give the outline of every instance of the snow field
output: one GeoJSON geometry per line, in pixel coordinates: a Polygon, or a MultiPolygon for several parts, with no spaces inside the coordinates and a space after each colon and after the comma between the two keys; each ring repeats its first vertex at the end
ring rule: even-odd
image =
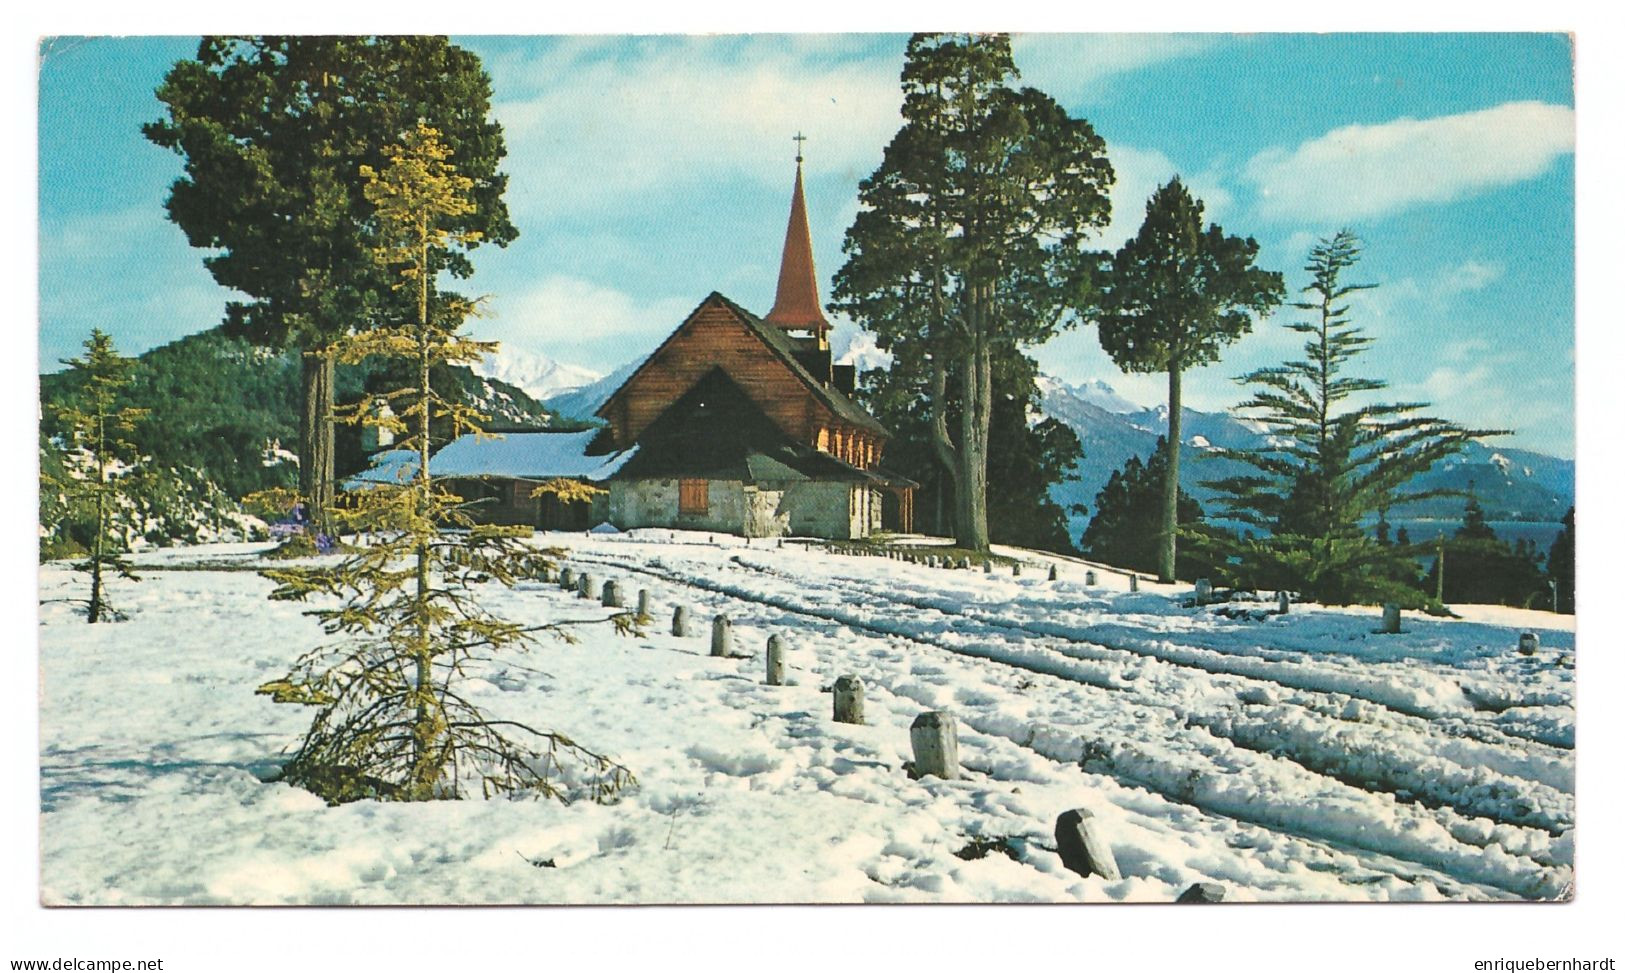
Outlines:
{"type": "MultiPolygon", "coordinates": [[[[543,536],[537,543],[571,547],[567,563],[651,592],[656,612],[644,639],[615,637],[604,624],[583,627],[575,644],[544,640],[512,665],[491,664],[469,695],[494,714],[561,731],[628,764],[641,783],[614,806],[500,800],[328,808],[301,790],[260,782],[301,734],[310,714],[251,695],[321,634],[298,606],[266,601],[270,584],[247,570],[153,571],[117,592],[132,621],[91,627],[50,602],[42,608],[42,818],[45,900],[69,904],[509,902],[1170,901],[1195,880],[1224,882],[1232,900],[1504,898],[1561,896],[1572,877],[1572,750],[1512,735],[1529,726],[1500,719],[1520,707],[1572,728],[1572,670],[1518,665],[1495,654],[1517,631],[1475,622],[1415,621],[1401,637],[1369,638],[1370,617],[1303,606],[1269,623],[1238,623],[1176,604],[1176,589],[1083,588],[1081,567],[1062,563],[1063,581],[925,569],[892,561],[657,532],[543,536]],[[1066,872],[1052,848],[1055,816],[1078,805],[1094,811],[1125,876],[1111,883],[1066,872]],[[922,709],[947,709],[958,717],[964,780],[908,779],[908,725],[922,709]],[[867,726],[834,724],[826,686],[848,672],[865,680],[867,726]],[[1424,714],[1335,689],[1380,687],[1391,674],[1430,692],[1437,710],[1424,714]],[[776,631],[791,639],[787,686],[762,685],[764,641],[776,631]],[[1494,713],[1444,689],[1473,679],[1523,704],[1494,713]],[[730,615],[738,658],[708,658],[710,616],[730,615]],[[700,638],[666,635],[673,604],[694,610],[700,638]],[[966,861],[953,854],[980,838],[1009,850],[966,861]]],[[[517,621],[607,617],[609,611],[537,581],[508,592],[490,585],[491,608],[517,621]]],[[[249,567],[256,546],[216,546],[144,554],[143,563],[249,567]]],[[[68,570],[43,568],[42,600],[81,584],[68,570]]],[[[1543,645],[1572,651],[1572,635],[1542,631],[1543,645]]]]}

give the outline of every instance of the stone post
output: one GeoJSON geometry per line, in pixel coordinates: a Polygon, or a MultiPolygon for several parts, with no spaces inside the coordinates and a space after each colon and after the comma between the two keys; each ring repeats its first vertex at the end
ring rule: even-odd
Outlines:
{"type": "Polygon", "coordinates": [[[1130,592],[1137,592],[1139,589],[1139,579],[1137,574],[1131,573],[1129,576],[1129,588],[1130,592]]]}
{"type": "Polygon", "coordinates": [[[1389,602],[1383,605],[1382,625],[1381,634],[1395,634],[1400,632],[1400,607],[1397,603],[1389,602]]]}
{"type": "Polygon", "coordinates": [[[1222,902],[1226,894],[1226,888],[1223,884],[1211,882],[1198,882],[1186,889],[1175,902],[1188,904],[1193,903],[1201,904],[1222,902]]]}
{"type": "Polygon", "coordinates": [[[561,589],[569,590],[575,588],[576,582],[574,569],[568,566],[566,566],[561,569],[558,583],[561,589]]]}
{"type": "Polygon", "coordinates": [[[1058,571],[1057,566],[1052,564],[1049,568],[1048,575],[1048,581],[1055,582],[1058,578],[1058,571]]]}
{"type": "Polygon", "coordinates": [[[731,644],[731,626],[728,617],[724,615],[718,615],[713,619],[711,646],[710,654],[714,657],[728,656],[731,644]]]}
{"type": "Polygon", "coordinates": [[[638,606],[637,610],[640,617],[646,619],[652,616],[651,606],[651,597],[648,589],[640,589],[638,596],[638,606]]]}
{"type": "Polygon", "coordinates": [[[991,574],[993,571],[993,565],[990,559],[983,562],[983,574],[991,574]]]}
{"type": "Polygon", "coordinates": [[[599,591],[598,581],[592,574],[584,572],[579,579],[579,593],[582,598],[591,599],[598,597],[599,591]]]}
{"type": "Polygon", "coordinates": [[[689,617],[687,607],[679,604],[674,610],[671,630],[671,634],[678,637],[686,637],[690,634],[689,617]]]}
{"type": "Polygon", "coordinates": [[[1285,614],[1289,613],[1291,604],[1291,596],[1289,592],[1283,590],[1278,592],[1277,600],[1279,614],[1285,614]]]}
{"type": "Polygon", "coordinates": [[[1209,604],[1212,600],[1212,585],[1210,580],[1206,578],[1201,578],[1196,581],[1195,586],[1195,603],[1200,606],[1209,604]]]}
{"type": "Polygon", "coordinates": [[[626,603],[624,595],[618,582],[614,580],[608,580],[603,584],[602,599],[603,607],[624,608],[626,603]]]}
{"type": "Polygon", "coordinates": [[[1097,574],[1092,570],[1087,570],[1085,576],[1085,585],[1092,587],[1097,584],[1097,574]]]}
{"type": "Polygon", "coordinates": [[[1522,632],[1519,638],[1518,649],[1519,653],[1526,656],[1533,656],[1539,651],[1540,641],[1538,634],[1532,631],[1522,632]]]}
{"type": "Polygon", "coordinates": [[[1063,812],[1056,821],[1055,832],[1057,848],[1065,868],[1083,876],[1097,875],[1108,881],[1119,880],[1121,876],[1110,846],[1103,840],[1092,814],[1088,809],[1080,808],[1063,812]]]}
{"type": "Polygon", "coordinates": [[[784,686],[785,657],[788,649],[784,636],[777,634],[768,637],[766,655],[766,684],[772,686],[784,686]]]}
{"type": "Polygon", "coordinates": [[[1021,577],[1021,565],[1019,561],[1012,563],[1012,577],[1021,577]]]}
{"type": "Polygon", "coordinates": [[[833,693],[833,717],[836,722],[861,725],[864,721],[864,705],[863,684],[860,678],[850,675],[843,675],[835,681],[833,693]]]}
{"type": "Polygon", "coordinates": [[[956,723],[952,715],[941,711],[928,711],[917,716],[911,725],[910,735],[914,756],[915,777],[935,776],[947,780],[959,779],[960,774],[956,723]]]}

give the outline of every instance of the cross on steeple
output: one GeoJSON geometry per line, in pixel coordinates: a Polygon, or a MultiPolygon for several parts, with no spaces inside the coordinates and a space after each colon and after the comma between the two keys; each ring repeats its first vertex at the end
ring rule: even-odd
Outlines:
{"type": "Polygon", "coordinates": [[[802,151],[803,147],[803,143],[808,139],[798,131],[797,135],[792,138],[798,143],[797,148],[796,162],[799,164],[803,161],[802,151]]]}

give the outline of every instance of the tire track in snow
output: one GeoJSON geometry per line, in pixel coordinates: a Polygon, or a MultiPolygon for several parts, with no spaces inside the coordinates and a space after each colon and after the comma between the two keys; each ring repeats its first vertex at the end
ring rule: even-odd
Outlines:
{"type": "MultiPolygon", "coordinates": [[[[1451,801],[1437,774],[1388,764],[1375,764],[1360,754],[1348,753],[1350,766],[1341,770],[1326,761],[1324,744],[1337,741],[1324,735],[1306,749],[1285,738],[1274,738],[1265,752],[1293,749],[1294,756],[1318,762],[1310,768],[1364,788],[1431,796],[1430,806],[1448,805],[1468,813],[1486,813],[1472,804],[1469,794],[1482,797],[1486,788],[1508,790],[1504,777],[1525,780],[1539,793],[1541,807],[1525,807],[1516,796],[1494,799],[1507,810],[1494,818],[1556,832],[1572,825],[1573,766],[1568,750],[1543,743],[1496,727],[1474,724],[1457,716],[1427,717],[1400,710],[1379,700],[1316,684],[1315,680],[1290,681],[1251,672],[1217,670],[1151,650],[1079,637],[1072,628],[968,612],[948,600],[923,601],[901,596],[854,579],[843,579],[846,591],[976,623],[987,634],[1020,633],[1067,642],[1050,649],[1070,658],[1110,662],[1114,653],[1124,653],[1149,661],[1199,672],[1221,685],[1228,678],[1253,685],[1232,693],[1241,703],[1260,689],[1279,686],[1309,694],[1310,703],[1290,700],[1284,704],[1339,722],[1362,740],[1348,741],[1364,750],[1385,745],[1371,737],[1381,726],[1404,732],[1429,742],[1428,753],[1447,766],[1444,770],[1462,797],[1451,801]],[[1338,713],[1340,695],[1379,709],[1377,714],[1361,712],[1352,720],[1338,713]],[[1564,806],[1560,814],[1547,813],[1553,805],[1564,806]]],[[[731,561],[747,569],[790,579],[791,575],[770,566],[750,563],[736,556],[731,561]]],[[[1092,683],[1108,688],[1128,688],[1110,681],[1092,683]]],[[[1253,736],[1235,740],[1245,747],[1253,736]]],[[[1216,735],[1232,735],[1210,727],[1216,735]]],[[[1189,647],[1205,654],[1211,650],[1189,647]]]]}
{"type": "MultiPolygon", "coordinates": [[[[1389,806],[1365,807],[1376,795],[1321,774],[1287,758],[1250,750],[1222,740],[1224,747],[1198,747],[1201,736],[1217,742],[1221,739],[1200,729],[1158,742],[1164,745],[1182,744],[1186,761],[1205,765],[1180,770],[1152,751],[1123,746],[1114,756],[1111,775],[1183,804],[1292,835],[1344,845],[1437,868],[1458,881],[1489,886],[1533,899],[1558,895],[1569,881],[1570,869],[1551,852],[1549,836],[1503,824],[1487,829],[1446,808],[1427,814],[1389,799],[1389,806]],[[1267,792],[1277,787],[1300,792],[1318,780],[1321,784],[1306,808],[1301,793],[1286,801],[1272,800],[1267,792]],[[1232,786],[1245,775],[1250,784],[1232,786]]],[[[1125,687],[1077,677],[1078,670],[1035,652],[1002,652],[984,647],[955,646],[879,625],[848,612],[800,605],[785,597],[679,574],[658,559],[646,564],[622,556],[577,550],[570,553],[572,559],[649,575],[676,585],[893,638],[904,639],[958,655],[984,659],[1106,691],[1123,691],[1125,687]]],[[[1088,739],[1075,733],[1039,734],[1029,721],[1010,719],[1002,722],[977,716],[965,720],[975,731],[1002,738],[1057,762],[1078,763],[1088,739]]],[[[1167,705],[1147,701],[1143,704],[1174,713],[1167,705]]],[[[926,702],[888,685],[893,694],[926,702]]],[[[1120,736],[1124,728],[1118,723],[1109,729],[1120,736]]]]}
{"type": "MultiPolygon", "coordinates": [[[[968,606],[946,598],[920,599],[902,595],[894,588],[881,588],[856,578],[831,579],[869,598],[881,597],[896,604],[963,618],[988,626],[1068,641],[1073,644],[1105,648],[1213,674],[1249,679],[1319,694],[1340,694],[1381,706],[1396,713],[1431,723],[1447,719],[1482,742],[1503,746],[1509,739],[1570,751],[1572,746],[1539,733],[1521,733],[1506,727],[1473,723],[1461,717],[1459,710],[1430,704],[1422,693],[1406,692],[1386,680],[1320,667],[1306,673],[1282,666],[1301,667],[1305,660],[1315,661],[1321,653],[1299,649],[1262,650],[1262,654],[1244,656],[1170,639],[1105,639],[1097,633],[1058,623],[1024,622],[1001,616],[988,617],[975,602],[968,606]]],[[[768,565],[748,562],[736,555],[730,560],[752,570],[789,578],[785,572],[768,565]]],[[[1041,610],[1054,607],[1039,600],[1006,603],[1041,610]]]]}

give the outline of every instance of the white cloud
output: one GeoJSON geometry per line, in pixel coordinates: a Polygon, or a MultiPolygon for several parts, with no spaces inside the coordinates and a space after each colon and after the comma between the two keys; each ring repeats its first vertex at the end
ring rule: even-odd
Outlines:
{"type": "Polygon", "coordinates": [[[1372,218],[1423,204],[1448,202],[1541,175],[1559,158],[1575,150],[1574,110],[1564,106],[1527,101],[1508,103],[1480,111],[1426,119],[1403,118],[1382,124],[1343,126],[1291,149],[1271,148],[1255,156],[1244,166],[1244,176],[1259,188],[1259,214],[1269,218],[1332,221],[1372,218]]]}
{"type": "Polygon", "coordinates": [[[854,181],[872,170],[901,119],[895,57],[839,57],[825,44],[793,43],[777,37],[692,38],[601,41],[573,39],[533,60],[504,56],[494,67],[496,90],[529,92],[493,106],[510,143],[510,206],[551,215],[637,205],[637,198],[681,192],[682,186],[751,178],[777,185],[783,182],[795,148],[789,138],[798,131],[807,134],[806,154],[822,173],[847,172],[854,181]],[[537,83],[565,77],[569,83],[537,83]]]}
{"type": "Polygon", "coordinates": [[[1504,272],[1504,267],[1497,263],[1470,259],[1447,269],[1439,276],[1438,289],[1442,294],[1450,295],[1480,290],[1499,279],[1504,272]]]}
{"type": "Polygon", "coordinates": [[[547,356],[561,362],[606,371],[639,354],[645,354],[677,327],[704,295],[639,300],[619,290],[579,278],[557,275],[545,278],[530,289],[492,297],[486,316],[476,320],[470,330],[480,339],[501,341],[505,347],[547,356]]]}
{"type": "Polygon", "coordinates": [[[1109,79],[1168,61],[1201,53],[1224,41],[1221,35],[1181,34],[1140,34],[1126,33],[1079,35],[1075,34],[1024,33],[1013,36],[1012,46],[1022,83],[1038,88],[1063,102],[1070,103],[1098,94],[1109,79]]]}

